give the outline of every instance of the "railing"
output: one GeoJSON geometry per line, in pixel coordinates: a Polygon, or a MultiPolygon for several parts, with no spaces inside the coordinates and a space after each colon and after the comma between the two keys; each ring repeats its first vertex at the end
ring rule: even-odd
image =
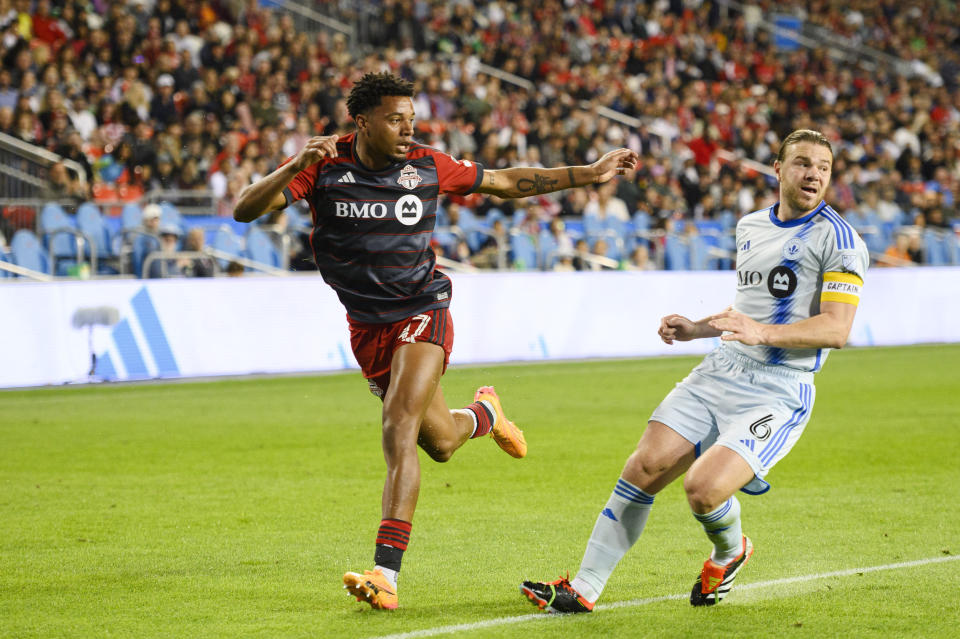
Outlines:
{"type": "Polygon", "coordinates": [[[54,277],[50,275],[1,260],[0,261],[0,270],[2,270],[31,280],[43,282],[49,282],[54,280],[54,277]]]}
{"type": "Polygon", "coordinates": [[[50,167],[59,162],[74,174],[75,178],[82,184],[86,184],[86,173],[82,165],[72,160],[65,159],[41,147],[27,143],[17,138],[0,132],[0,192],[7,198],[30,198],[40,196],[48,185],[48,172],[50,167]]]}

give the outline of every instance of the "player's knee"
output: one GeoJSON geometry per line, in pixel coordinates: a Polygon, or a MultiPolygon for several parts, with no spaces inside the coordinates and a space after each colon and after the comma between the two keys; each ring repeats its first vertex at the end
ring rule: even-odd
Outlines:
{"type": "Polygon", "coordinates": [[[670,469],[670,465],[667,461],[659,459],[637,450],[628,458],[623,476],[638,488],[652,495],[659,491],[660,487],[658,480],[670,469]]]}
{"type": "Polygon", "coordinates": [[[684,489],[687,497],[688,503],[693,511],[699,513],[705,513],[713,511],[717,508],[724,502],[726,498],[722,496],[715,490],[708,478],[705,478],[695,473],[688,473],[684,479],[684,489]]]}
{"type": "Polygon", "coordinates": [[[452,447],[438,447],[432,445],[428,446],[421,446],[431,459],[437,462],[442,463],[449,461],[452,457],[456,449],[452,447]]]}

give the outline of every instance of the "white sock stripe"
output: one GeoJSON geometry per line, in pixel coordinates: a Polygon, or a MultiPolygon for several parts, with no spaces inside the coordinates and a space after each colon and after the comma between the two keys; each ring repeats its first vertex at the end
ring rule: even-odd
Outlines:
{"type": "MultiPolygon", "coordinates": [[[[460,633],[528,622],[570,623],[565,615],[551,615],[538,612],[519,616],[501,617],[468,623],[444,626],[387,635],[373,636],[369,639],[416,639],[460,633]]],[[[836,577],[845,577],[867,573],[916,567],[933,564],[960,560],[960,555],[951,555],[869,567],[849,569],[825,573],[819,573],[746,584],[738,583],[738,591],[807,582],[836,577]]],[[[685,593],[622,601],[595,605],[595,611],[637,607],[674,600],[683,600],[689,597],[689,592],[685,593]]]]}
{"type": "Polygon", "coordinates": [[[626,480],[620,478],[614,488],[614,493],[633,502],[643,504],[652,504],[654,500],[654,496],[646,493],[626,480]]]}
{"type": "Polygon", "coordinates": [[[717,509],[711,512],[703,514],[693,513],[695,518],[702,523],[706,527],[707,524],[715,523],[727,515],[733,506],[735,497],[730,497],[724,504],[717,509]]]}

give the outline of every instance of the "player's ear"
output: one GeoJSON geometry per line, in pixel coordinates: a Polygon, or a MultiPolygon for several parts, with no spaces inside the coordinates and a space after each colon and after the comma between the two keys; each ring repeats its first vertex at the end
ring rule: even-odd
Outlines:
{"type": "Polygon", "coordinates": [[[362,114],[357,114],[354,118],[355,123],[357,127],[357,129],[361,131],[365,129],[367,122],[365,116],[362,114]]]}

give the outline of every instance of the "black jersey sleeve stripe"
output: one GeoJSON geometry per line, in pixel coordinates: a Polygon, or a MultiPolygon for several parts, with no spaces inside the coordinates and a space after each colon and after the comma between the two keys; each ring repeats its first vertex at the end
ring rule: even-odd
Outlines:
{"type": "Polygon", "coordinates": [[[481,186],[483,178],[484,171],[484,167],[481,163],[475,162],[474,163],[477,169],[477,172],[474,184],[466,193],[467,194],[475,192],[481,186]]]}
{"type": "Polygon", "coordinates": [[[285,204],[284,208],[289,207],[293,202],[293,196],[289,186],[288,186],[283,189],[283,194],[285,198],[285,204]]]}

